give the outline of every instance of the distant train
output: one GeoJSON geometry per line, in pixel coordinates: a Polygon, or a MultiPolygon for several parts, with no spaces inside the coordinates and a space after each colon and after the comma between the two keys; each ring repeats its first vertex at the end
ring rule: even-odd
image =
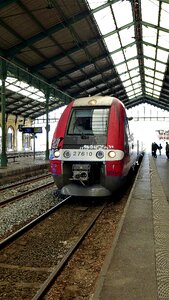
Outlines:
{"type": "Polygon", "coordinates": [[[50,154],[50,171],[58,188],[63,195],[100,197],[109,196],[120,188],[124,183],[131,168],[137,165],[142,153],[139,148],[139,143],[134,141],[134,137],[130,132],[127,118],[125,108],[122,102],[116,98],[107,96],[94,96],[90,97],[80,98],[73,101],[68,105],[62,114],[54,133],[50,154]]]}

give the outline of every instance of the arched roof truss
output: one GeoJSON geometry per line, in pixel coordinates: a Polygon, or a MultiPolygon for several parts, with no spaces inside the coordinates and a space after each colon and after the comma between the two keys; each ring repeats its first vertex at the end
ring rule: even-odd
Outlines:
{"type": "Polygon", "coordinates": [[[26,117],[35,118],[45,113],[45,90],[50,88],[49,112],[69,102],[73,98],[94,95],[110,95],[119,98],[129,108],[145,102],[169,111],[169,69],[168,65],[169,33],[169,0],[132,0],[128,1],[106,0],[37,0],[1,0],[0,5],[0,55],[7,63],[8,69],[6,84],[6,105],[7,113],[20,114],[26,117]]]}

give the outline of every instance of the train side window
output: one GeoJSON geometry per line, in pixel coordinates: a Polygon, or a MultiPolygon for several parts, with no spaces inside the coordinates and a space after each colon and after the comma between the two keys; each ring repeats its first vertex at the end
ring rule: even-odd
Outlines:
{"type": "Polygon", "coordinates": [[[125,122],[124,135],[124,142],[125,150],[128,154],[129,150],[129,140],[130,132],[129,127],[128,120],[129,119],[125,118],[125,122]]]}

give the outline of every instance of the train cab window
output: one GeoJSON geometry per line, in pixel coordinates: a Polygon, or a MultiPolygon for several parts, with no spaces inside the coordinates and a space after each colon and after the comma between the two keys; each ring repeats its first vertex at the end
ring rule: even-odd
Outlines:
{"type": "Polygon", "coordinates": [[[71,116],[68,128],[68,134],[75,134],[80,135],[82,134],[89,135],[106,134],[107,132],[108,115],[109,109],[103,109],[99,108],[95,109],[91,108],[93,109],[74,109],[71,116]]]}

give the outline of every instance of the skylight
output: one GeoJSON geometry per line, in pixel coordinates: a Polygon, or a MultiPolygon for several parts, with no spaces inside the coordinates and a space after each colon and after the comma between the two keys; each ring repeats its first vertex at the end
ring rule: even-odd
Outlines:
{"type": "Polygon", "coordinates": [[[162,86],[168,58],[169,40],[169,3],[155,0],[141,0],[141,9],[139,22],[134,20],[133,10],[130,1],[119,1],[115,2],[106,0],[87,0],[88,4],[96,21],[104,42],[108,50],[121,80],[128,96],[131,99],[136,96],[146,94],[156,98],[160,96],[162,86]],[[142,35],[142,41],[139,41],[136,36],[138,25],[140,26],[142,35]],[[142,42],[142,53],[140,54],[138,50],[140,46],[142,42]],[[139,59],[142,59],[140,64],[139,59]]]}
{"type": "MultiPolygon", "coordinates": [[[[9,90],[16,92],[16,93],[24,96],[29,98],[40,102],[44,102],[46,101],[44,93],[41,92],[41,91],[34,87],[29,85],[26,83],[22,81],[20,81],[15,78],[11,77],[7,77],[6,80],[6,88],[9,90]]],[[[2,81],[0,79],[0,85],[2,85],[2,81]]]]}

